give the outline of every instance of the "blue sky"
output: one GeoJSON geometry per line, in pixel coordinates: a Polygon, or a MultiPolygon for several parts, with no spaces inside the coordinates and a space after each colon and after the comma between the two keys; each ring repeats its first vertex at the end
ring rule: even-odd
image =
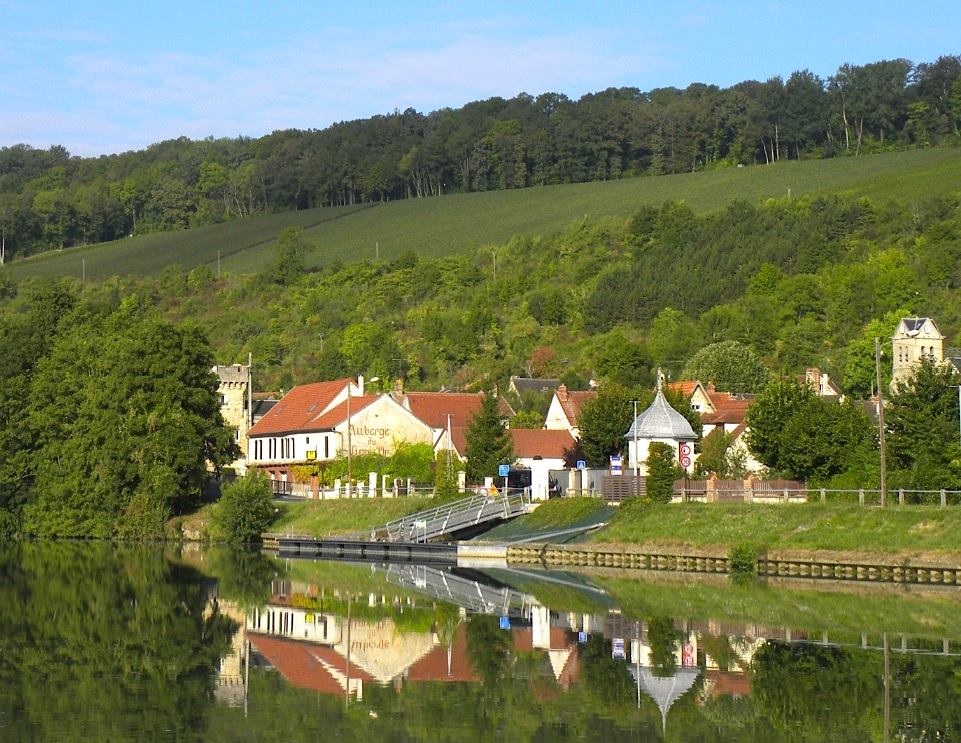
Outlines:
{"type": "Polygon", "coordinates": [[[140,1],[0,0],[0,147],[24,142],[41,149],[59,143],[76,155],[89,156],[139,149],[173,137],[258,137],[280,129],[322,129],[335,122],[368,117],[410,107],[424,113],[494,96],[556,92],[575,98],[613,86],[634,86],[643,90],[701,82],[725,87],[747,79],[762,80],[806,68],[826,79],[844,62],[858,64],[901,57],[917,62],[932,62],[944,54],[961,54],[961,4],[956,0],[845,2],[758,0],[531,2],[422,0],[418,3],[340,1],[288,2],[140,1]]]}

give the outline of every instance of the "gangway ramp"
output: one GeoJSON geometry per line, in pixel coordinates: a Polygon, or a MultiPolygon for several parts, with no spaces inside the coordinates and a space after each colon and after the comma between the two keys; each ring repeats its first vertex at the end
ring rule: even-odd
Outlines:
{"type": "Polygon", "coordinates": [[[425,542],[445,536],[485,523],[510,519],[529,512],[536,506],[531,503],[529,492],[525,490],[511,493],[502,493],[494,496],[486,495],[476,495],[397,519],[371,532],[371,540],[395,542],[425,542]]]}

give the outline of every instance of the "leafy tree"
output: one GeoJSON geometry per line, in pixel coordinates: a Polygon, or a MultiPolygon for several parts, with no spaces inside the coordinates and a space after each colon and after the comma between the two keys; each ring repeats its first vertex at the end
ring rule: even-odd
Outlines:
{"type": "Polygon", "coordinates": [[[727,478],[729,474],[728,452],[731,442],[731,435],[718,428],[712,431],[701,441],[700,452],[695,467],[695,473],[701,475],[714,472],[721,478],[727,478]]]}
{"type": "Polygon", "coordinates": [[[864,452],[874,446],[873,425],[864,411],[848,400],[840,404],[821,399],[810,386],[791,379],[778,379],[771,382],[749,407],[745,421],[750,428],[746,435],[749,448],[759,461],[773,470],[791,478],[821,483],[842,472],[864,452]]]}
{"type": "Polygon", "coordinates": [[[502,424],[499,409],[499,402],[495,393],[484,394],[480,408],[474,414],[468,424],[466,434],[467,479],[471,482],[481,482],[485,477],[496,476],[499,464],[510,464],[513,460],[513,443],[510,433],[502,424]]]}
{"type": "Polygon", "coordinates": [[[274,518],[276,513],[271,485],[266,475],[259,473],[251,473],[246,476],[224,484],[213,517],[213,522],[221,539],[232,542],[246,544],[260,541],[261,536],[274,518]]]}
{"type": "Polygon", "coordinates": [[[756,393],[765,387],[771,375],[759,357],[752,349],[737,341],[732,340],[711,344],[698,351],[686,364],[681,375],[682,379],[700,381],[704,384],[713,383],[717,390],[738,393],[756,393]]]}
{"type": "Polygon", "coordinates": [[[646,463],[647,469],[646,486],[648,498],[656,503],[670,503],[673,493],[673,483],[684,472],[676,463],[674,446],[661,442],[651,442],[646,463]]]}
{"type": "Polygon", "coordinates": [[[134,312],[123,309],[82,319],[58,335],[49,356],[31,382],[28,424],[33,436],[29,461],[34,484],[25,513],[26,528],[33,533],[72,536],[122,537],[162,537],[169,515],[200,498],[208,478],[208,465],[217,470],[240,454],[221,416],[216,377],[209,372],[214,363],[206,338],[195,328],[138,317],[134,312]]]}
{"type": "Polygon", "coordinates": [[[630,428],[634,417],[634,400],[640,399],[644,402],[638,404],[638,413],[651,402],[650,392],[639,397],[634,391],[615,383],[601,385],[596,397],[585,403],[578,419],[578,425],[580,432],[580,443],[589,466],[594,467],[607,467],[611,455],[622,453],[626,451],[625,435],[630,428]]]}
{"type": "Polygon", "coordinates": [[[910,379],[898,384],[889,401],[891,406],[885,410],[885,421],[888,431],[886,439],[888,461],[893,470],[892,485],[922,489],[961,488],[961,446],[958,433],[959,421],[958,387],[961,383],[961,377],[953,366],[923,361],[910,379]]]}
{"type": "Polygon", "coordinates": [[[745,435],[746,442],[751,452],[759,462],[775,470],[780,470],[784,448],[783,432],[787,424],[804,405],[816,397],[812,388],[789,378],[779,378],[771,381],[752,403],[745,416],[745,422],[749,429],[745,435]]]}

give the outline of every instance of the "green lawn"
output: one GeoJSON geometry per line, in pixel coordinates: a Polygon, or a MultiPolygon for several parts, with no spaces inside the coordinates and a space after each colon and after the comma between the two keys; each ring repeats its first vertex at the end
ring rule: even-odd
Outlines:
{"type": "Polygon", "coordinates": [[[593,537],[595,542],[662,545],[727,550],[736,544],[748,544],[764,550],[810,550],[891,555],[907,554],[952,557],[961,560],[961,509],[954,507],[943,509],[933,506],[891,507],[885,510],[854,505],[813,503],[797,505],[677,504],[666,506],[647,506],[638,503],[623,505],[608,527],[593,537]]]}
{"type": "Polygon", "coordinates": [[[277,214],[187,231],[137,237],[106,244],[64,250],[6,266],[16,277],[65,275],[98,279],[113,275],[156,275],[167,265],[177,262],[189,268],[204,264],[219,270],[238,274],[258,271],[271,259],[274,237],[287,226],[303,227],[318,247],[310,261],[315,265],[377,257],[389,261],[410,250],[431,257],[460,253],[473,247],[502,245],[516,235],[550,235],[585,217],[630,216],[642,205],[660,205],[666,201],[684,199],[696,213],[716,211],[738,198],[753,203],[766,199],[837,193],[912,203],[961,190],[961,149],[929,149],[884,154],[725,169],[668,176],[455,195],[277,214]]]}

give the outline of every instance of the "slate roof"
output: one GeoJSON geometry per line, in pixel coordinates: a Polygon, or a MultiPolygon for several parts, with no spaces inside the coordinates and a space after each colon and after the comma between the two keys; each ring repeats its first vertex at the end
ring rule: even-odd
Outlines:
{"type": "Polygon", "coordinates": [[[539,456],[544,459],[563,459],[564,451],[573,447],[575,440],[568,430],[520,429],[511,429],[514,453],[517,458],[532,459],[539,456]]]}
{"type": "Polygon", "coordinates": [[[555,391],[560,383],[560,379],[528,378],[511,376],[509,386],[519,395],[524,392],[543,393],[551,393],[555,391]]]}
{"type": "Polygon", "coordinates": [[[659,388],[654,401],[648,408],[637,416],[625,437],[629,439],[667,439],[679,441],[695,441],[697,437],[687,419],[670,405],[664,396],[663,391],[659,388]]]}
{"type": "Polygon", "coordinates": [[[913,337],[920,334],[925,324],[929,323],[933,331],[930,337],[936,337],[943,338],[943,336],[935,323],[929,317],[917,317],[913,318],[901,318],[893,338],[900,338],[902,326],[905,327],[907,335],[913,337]]]}

